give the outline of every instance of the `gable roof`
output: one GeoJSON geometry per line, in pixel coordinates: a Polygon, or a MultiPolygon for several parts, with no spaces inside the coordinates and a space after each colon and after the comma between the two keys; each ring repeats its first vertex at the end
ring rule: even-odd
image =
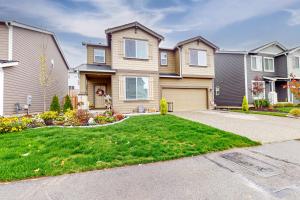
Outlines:
{"type": "Polygon", "coordinates": [[[64,61],[68,69],[70,69],[70,67],[64,54],[59,44],[55,34],[54,32],[51,32],[47,30],[33,26],[28,25],[14,21],[0,21],[2,23],[4,23],[10,26],[13,26],[25,29],[42,33],[51,35],[53,38],[64,61]]]}
{"type": "Polygon", "coordinates": [[[262,50],[273,45],[275,45],[282,49],[284,51],[288,50],[287,49],[287,48],[277,41],[273,41],[273,42],[268,43],[258,47],[254,49],[250,50],[250,53],[257,53],[262,50]]]}
{"type": "Polygon", "coordinates": [[[111,34],[111,33],[119,31],[130,28],[138,28],[145,31],[146,32],[155,37],[159,39],[160,40],[164,40],[164,37],[161,35],[157,33],[143,25],[136,21],[135,22],[129,23],[124,25],[118,26],[111,28],[106,29],[105,32],[107,34],[111,34]]]}
{"type": "Polygon", "coordinates": [[[188,39],[177,43],[175,47],[178,47],[191,42],[196,41],[200,41],[206,44],[211,47],[215,50],[217,50],[220,48],[211,42],[207,40],[201,36],[195,36],[197,37],[190,38],[188,39]]]}

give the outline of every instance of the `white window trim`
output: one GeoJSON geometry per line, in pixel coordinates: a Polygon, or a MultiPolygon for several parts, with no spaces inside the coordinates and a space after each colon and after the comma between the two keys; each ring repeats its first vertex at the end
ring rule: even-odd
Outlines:
{"type": "Polygon", "coordinates": [[[253,83],[258,82],[262,82],[263,84],[264,91],[263,92],[263,99],[265,99],[265,92],[266,94],[265,89],[266,91],[265,85],[265,81],[258,81],[252,80],[251,89],[252,87],[252,96],[253,100],[256,100],[260,98],[255,97],[253,93],[253,83]]]}
{"type": "Polygon", "coordinates": [[[123,41],[123,54],[125,58],[132,59],[147,60],[149,59],[149,42],[147,40],[139,39],[128,38],[124,38],[123,41]],[[141,41],[145,41],[147,43],[146,54],[147,54],[146,58],[138,58],[137,55],[138,50],[137,49],[137,44],[135,41],[136,57],[130,57],[126,56],[126,48],[125,41],[127,40],[141,41]]]}
{"type": "Polygon", "coordinates": [[[295,56],[295,59],[298,58],[299,60],[299,67],[297,68],[296,65],[296,61],[295,61],[295,65],[294,65],[293,69],[297,69],[299,70],[300,68],[300,56],[295,56]]]}
{"type": "Polygon", "coordinates": [[[125,93],[125,100],[128,101],[142,101],[149,100],[149,87],[150,89],[149,81],[149,77],[132,76],[131,76],[126,76],[125,79],[124,89],[125,93]],[[148,82],[148,90],[147,88],[148,95],[147,93],[147,98],[137,98],[137,78],[146,78],[148,82]],[[127,99],[127,91],[126,84],[127,86],[126,79],[128,78],[135,78],[136,80],[136,98],[134,99],[127,99]]]}
{"type": "Polygon", "coordinates": [[[93,49],[94,53],[94,63],[105,63],[106,61],[106,54],[105,49],[99,48],[95,48],[93,49]],[[102,50],[104,53],[104,58],[103,62],[96,62],[95,56],[96,58],[95,51],[96,50],[102,50]]]}
{"type": "Polygon", "coordinates": [[[207,50],[199,49],[189,49],[189,64],[190,62],[189,66],[203,67],[207,67],[208,65],[208,61],[207,50]],[[197,60],[198,62],[195,66],[195,64],[191,64],[191,51],[194,50],[195,50],[199,52],[200,51],[206,52],[206,65],[200,65],[199,63],[199,58],[198,60],[199,56],[197,52],[197,58],[198,56],[197,60]]]}
{"type": "Polygon", "coordinates": [[[272,57],[264,57],[263,59],[264,71],[267,72],[275,72],[275,67],[274,58],[272,57]],[[268,60],[266,59],[271,59],[273,64],[273,70],[266,70],[265,60],[268,60]]]}
{"type": "Polygon", "coordinates": [[[261,63],[261,66],[257,69],[253,69],[253,65],[252,60],[253,57],[258,58],[260,58],[262,61],[262,56],[252,55],[250,57],[250,61],[251,65],[250,63],[251,67],[251,70],[254,71],[262,71],[262,64],[264,63],[261,63]]]}
{"type": "Polygon", "coordinates": [[[163,66],[167,66],[168,64],[168,52],[164,51],[161,51],[160,54],[160,65],[163,66]],[[162,55],[164,52],[167,56],[166,58],[166,62],[164,65],[162,62],[162,55]]]}

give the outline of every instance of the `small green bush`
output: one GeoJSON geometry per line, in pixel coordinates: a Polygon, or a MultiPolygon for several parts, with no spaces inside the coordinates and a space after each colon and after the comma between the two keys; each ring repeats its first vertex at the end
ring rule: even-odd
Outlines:
{"type": "Polygon", "coordinates": [[[167,114],[167,102],[165,98],[162,98],[160,101],[160,113],[163,115],[167,114]]]}
{"type": "Polygon", "coordinates": [[[45,112],[41,114],[40,115],[39,117],[45,121],[46,120],[54,120],[58,117],[58,113],[55,111],[48,111],[46,112],[45,112]]]}
{"type": "Polygon", "coordinates": [[[70,97],[69,95],[66,95],[64,104],[63,109],[63,111],[64,113],[68,111],[69,110],[73,110],[73,108],[70,97]]]}
{"type": "Polygon", "coordinates": [[[249,111],[249,107],[248,102],[246,96],[243,97],[242,107],[242,111],[246,111],[245,112],[249,111]]]}
{"type": "Polygon", "coordinates": [[[294,108],[290,110],[289,114],[297,117],[300,117],[300,109],[298,108],[294,108]]]}
{"type": "Polygon", "coordinates": [[[94,120],[95,120],[96,123],[101,124],[111,123],[116,121],[116,118],[111,116],[99,115],[97,116],[96,116],[94,120]]]}
{"type": "Polygon", "coordinates": [[[269,107],[270,106],[270,102],[268,100],[264,99],[260,100],[263,101],[261,103],[262,107],[269,107]]]}
{"type": "Polygon", "coordinates": [[[59,99],[57,95],[55,95],[54,97],[53,95],[52,101],[50,107],[50,111],[54,111],[58,113],[60,113],[61,109],[60,111],[60,106],[59,99]]]}

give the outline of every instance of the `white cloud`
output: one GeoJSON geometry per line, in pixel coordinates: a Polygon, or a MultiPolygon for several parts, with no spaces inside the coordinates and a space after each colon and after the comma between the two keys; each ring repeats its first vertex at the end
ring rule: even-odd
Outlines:
{"type": "Polygon", "coordinates": [[[291,15],[289,20],[288,21],[288,25],[292,26],[299,25],[300,25],[300,9],[295,9],[297,10],[287,10],[291,15]]]}

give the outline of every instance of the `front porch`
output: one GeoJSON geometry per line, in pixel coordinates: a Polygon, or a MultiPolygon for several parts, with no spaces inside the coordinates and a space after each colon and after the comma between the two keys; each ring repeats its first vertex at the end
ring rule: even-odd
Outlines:
{"type": "Polygon", "coordinates": [[[265,83],[265,87],[266,99],[267,99],[272,103],[270,104],[285,103],[292,103],[292,100],[290,91],[287,86],[290,80],[286,78],[270,77],[264,77],[265,83]]]}

